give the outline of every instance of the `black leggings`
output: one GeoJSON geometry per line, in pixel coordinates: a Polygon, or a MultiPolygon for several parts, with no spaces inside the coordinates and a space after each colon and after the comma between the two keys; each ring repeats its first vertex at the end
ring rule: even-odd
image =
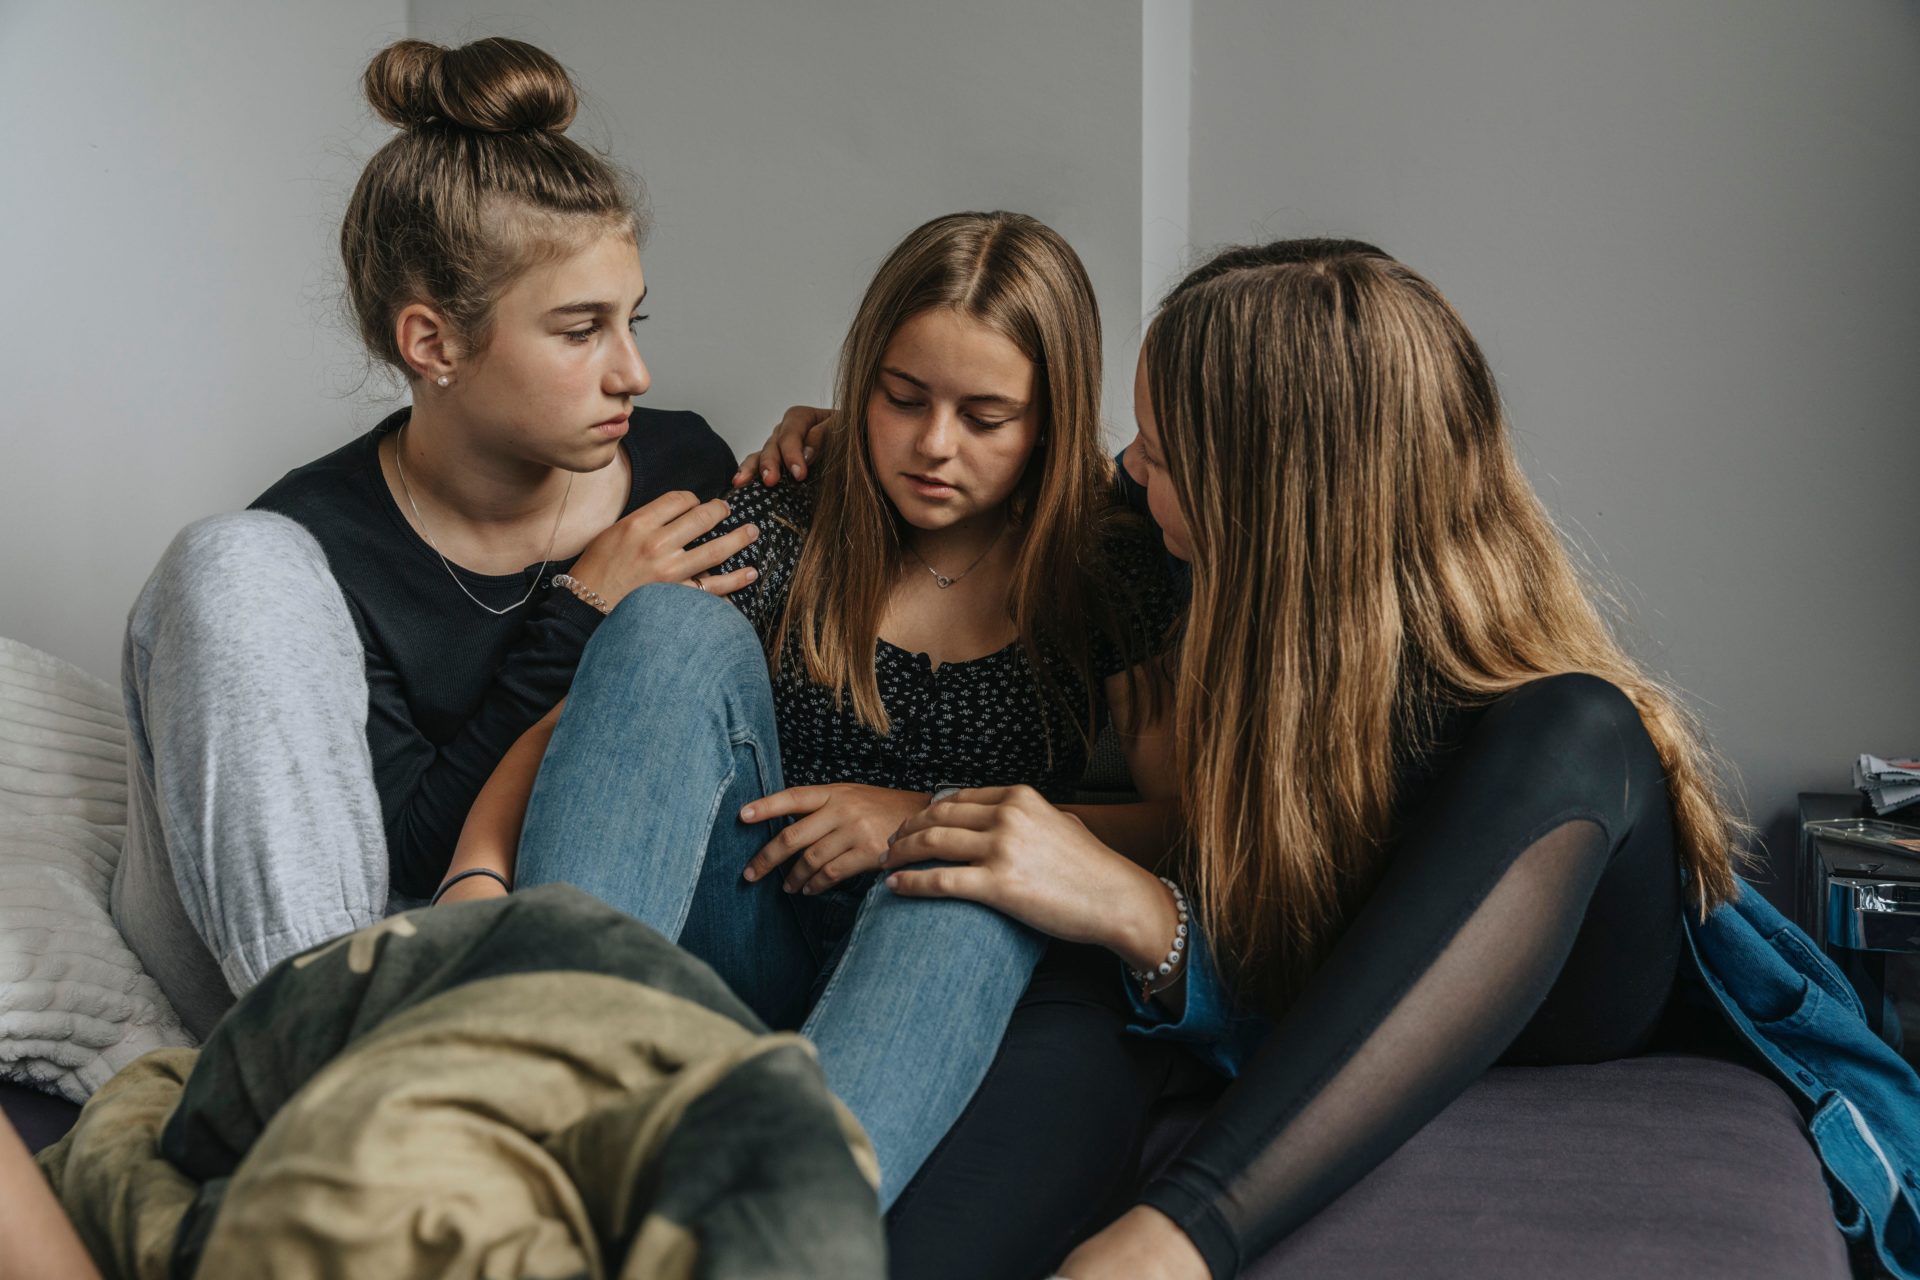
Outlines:
{"type": "MultiPolygon", "coordinates": [[[[1564,675],[1528,684],[1488,706],[1444,753],[1403,824],[1387,870],[1326,961],[1183,1149],[1134,1199],[1164,1211],[1192,1237],[1216,1277],[1231,1277],[1367,1173],[1494,1063],[1593,1063],[1645,1049],[1667,1007],[1684,942],[1669,798],[1654,749],[1631,702],[1606,681],[1564,675]]],[[[1118,1035],[1113,1002],[1100,1022],[1070,1023],[1039,1002],[1014,1026],[979,1096],[892,1215],[893,1274],[906,1280],[948,1275],[1040,1276],[1118,1207],[1104,1189],[1130,1176],[1116,1167],[1138,1148],[1150,1102],[1155,1047],[1118,1035]],[[1029,1200],[1038,1197],[1062,1217],[1037,1225],[1029,1200]],[[1081,1180],[1077,1197],[1056,1184],[1081,1180]]]]}
{"type": "Polygon", "coordinates": [[[896,1202],[886,1220],[891,1276],[913,1280],[972,1280],[1041,1274],[1080,1240],[1114,1217],[1137,1191],[1136,1173],[1154,1101],[1179,1083],[1179,1075],[1205,1072],[1178,1045],[1125,1033],[1131,1014],[1115,959],[1103,949],[1055,943],[1048,950],[1010,1021],[995,1062],[961,1118],[896,1202]]]}

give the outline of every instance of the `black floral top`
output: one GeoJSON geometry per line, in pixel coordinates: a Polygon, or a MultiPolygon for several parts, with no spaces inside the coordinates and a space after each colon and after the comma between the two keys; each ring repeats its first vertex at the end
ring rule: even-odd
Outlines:
{"type": "MultiPolygon", "coordinates": [[[[792,641],[774,692],[784,776],[788,786],[851,781],[927,793],[942,785],[985,786],[1029,784],[1057,803],[1070,797],[1088,761],[1084,742],[1087,689],[1068,663],[1042,642],[1039,647],[1064,698],[1046,691],[1036,679],[1020,640],[981,658],[932,667],[927,654],[913,653],[881,640],[875,653],[878,688],[893,725],[889,736],[880,735],[858,721],[849,698],[836,708],[833,690],[809,681],[792,641]]],[[[714,535],[751,521],[760,529],[758,540],[715,572],[753,565],[760,571],[756,582],[729,597],[769,643],[784,609],[813,509],[814,485],[789,482],[771,490],[757,483],[727,496],[733,510],[714,535]]],[[[1129,529],[1111,541],[1107,566],[1117,589],[1132,595],[1136,654],[1159,653],[1180,606],[1151,529],[1129,529]]],[[[1125,668],[1122,647],[1101,634],[1090,645],[1094,675],[1103,680],[1125,668]]],[[[1103,691],[1094,689],[1095,734],[1109,717],[1103,691]]]]}

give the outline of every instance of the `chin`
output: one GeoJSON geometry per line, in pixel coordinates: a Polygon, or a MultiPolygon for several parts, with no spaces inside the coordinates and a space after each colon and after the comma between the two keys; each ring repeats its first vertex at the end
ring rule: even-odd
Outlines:
{"type": "Polygon", "coordinates": [[[563,461],[556,461],[556,465],[568,470],[584,473],[598,471],[612,464],[619,454],[622,446],[619,439],[609,440],[591,440],[575,451],[571,457],[563,461]]]}
{"type": "Polygon", "coordinates": [[[910,500],[903,502],[894,502],[893,506],[901,518],[913,528],[926,532],[943,529],[959,522],[959,513],[938,509],[929,509],[928,505],[910,500]]]}
{"type": "Polygon", "coordinates": [[[955,523],[966,515],[943,504],[929,501],[910,491],[901,491],[883,483],[882,492],[889,504],[906,523],[917,529],[928,531],[940,529],[955,523]]]}

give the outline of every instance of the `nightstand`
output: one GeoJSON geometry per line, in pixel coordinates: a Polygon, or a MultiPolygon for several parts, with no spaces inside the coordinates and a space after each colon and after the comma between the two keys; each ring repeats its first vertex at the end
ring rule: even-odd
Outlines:
{"type": "Polygon", "coordinates": [[[1807,830],[1805,823],[1820,819],[1869,816],[1858,793],[1842,795],[1803,793],[1800,798],[1801,862],[1796,894],[1797,914],[1859,993],[1871,1028],[1895,1048],[1902,1047],[1902,1029],[1888,981],[1889,956],[1920,955],[1920,860],[1819,836],[1807,830]]]}

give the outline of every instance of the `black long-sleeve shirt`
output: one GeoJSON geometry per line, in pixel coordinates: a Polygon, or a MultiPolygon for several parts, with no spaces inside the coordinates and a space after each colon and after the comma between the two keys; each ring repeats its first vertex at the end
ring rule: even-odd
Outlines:
{"type": "MultiPolygon", "coordinates": [[[[393,890],[411,896],[427,896],[443,877],[472,801],[509,747],[565,694],[579,657],[602,616],[567,591],[546,585],[551,576],[570,567],[572,559],[554,561],[542,576],[538,562],[513,575],[482,575],[453,567],[469,592],[495,608],[511,605],[541,578],[526,606],[497,617],[476,606],[453,581],[437,553],[414,531],[388,489],[378,459],[378,440],[408,420],[404,408],[335,452],[290,472],[251,505],[292,517],[316,536],[339,583],[365,648],[369,699],[367,727],[374,777],[385,820],[393,890]]],[[[623,446],[632,465],[628,512],[670,491],[684,489],[706,498],[722,493],[736,464],[729,446],[695,413],[635,408],[623,446]]]]}

